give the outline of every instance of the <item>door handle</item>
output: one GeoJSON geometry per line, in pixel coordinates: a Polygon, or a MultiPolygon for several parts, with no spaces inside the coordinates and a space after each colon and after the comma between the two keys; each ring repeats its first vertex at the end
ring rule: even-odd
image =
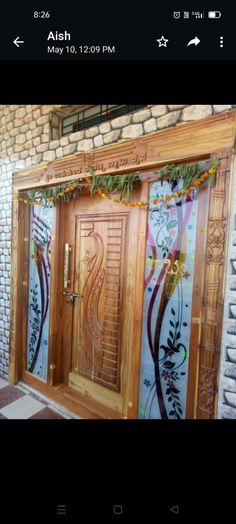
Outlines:
{"type": "Polygon", "coordinates": [[[77,293],[73,292],[72,295],[73,298],[83,298],[83,295],[81,293],[77,293]]]}
{"type": "Polygon", "coordinates": [[[72,305],[74,304],[74,299],[77,298],[83,298],[83,295],[79,293],[71,292],[67,291],[63,291],[62,295],[67,296],[71,299],[65,302],[68,303],[72,305]]]}
{"type": "Polygon", "coordinates": [[[70,283],[69,276],[69,254],[71,251],[71,246],[67,243],[65,243],[64,248],[64,288],[67,288],[70,283]]]}

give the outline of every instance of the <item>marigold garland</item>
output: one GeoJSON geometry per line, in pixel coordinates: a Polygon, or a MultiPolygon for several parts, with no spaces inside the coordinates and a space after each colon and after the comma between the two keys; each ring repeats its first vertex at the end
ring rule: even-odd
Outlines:
{"type": "Polygon", "coordinates": [[[28,192],[29,199],[22,198],[17,194],[13,194],[13,198],[26,204],[32,205],[55,206],[58,201],[67,202],[72,198],[75,198],[79,192],[89,186],[91,186],[91,195],[96,194],[113,202],[130,207],[139,207],[148,206],[152,204],[156,205],[164,202],[168,202],[172,199],[178,197],[187,196],[194,190],[198,189],[201,184],[216,173],[218,165],[218,159],[214,158],[211,162],[211,167],[202,173],[205,162],[190,164],[167,165],[155,173],[161,182],[167,178],[169,182],[176,185],[179,178],[183,180],[183,187],[182,191],[174,191],[171,195],[167,195],[162,198],[156,198],[147,202],[141,201],[131,201],[130,198],[132,187],[140,184],[141,180],[139,173],[135,173],[130,175],[113,175],[99,176],[94,174],[92,168],[88,169],[89,175],[67,183],[62,186],[56,186],[49,188],[41,188],[35,191],[28,192]],[[119,192],[120,198],[115,198],[109,193],[119,192]]]}
{"type": "Polygon", "coordinates": [[[205,172],[186,189],[179,191],[174,192],[172,195],[166,195],[165,197],[158,199],[154,199],[151,201],[143,202],[145,201],[125,201],[118,199],[113,198],[113,197],[99,189],[98,188],[97,192],[101,197],[106,198],[110,200],[115,203],[118,203],[125,206],[132,207],[141,207],[148,206],[152,204],[156,205],[164,202],[168,202],[172,199],[178,197],[184,196],[188,196],[192,191],[198,189],[201,184],[211,175],[211,176],[215,175],[217,169],[218,168],[214,167],[205,172]]]}
{"type": "Polygon", "coordinates": [[[71,198],[75,198],[79,192],[87,187],[88,183],[88,177],[84,178],[81,178],[73,181],[73,183],[70,182],[62,186],[51,188],[41,189],[37,191],[32,191],[28,193],[29,197],[28,199],[21,198],[16,194],[13,195],[13,199],[15,199],[26,204],[31,205],[40,205],[46,207],[52,207],[56,205],[58,201],[68,202],[71,198]],[[86,185],[84,182],[85,179],[86,185]]]}

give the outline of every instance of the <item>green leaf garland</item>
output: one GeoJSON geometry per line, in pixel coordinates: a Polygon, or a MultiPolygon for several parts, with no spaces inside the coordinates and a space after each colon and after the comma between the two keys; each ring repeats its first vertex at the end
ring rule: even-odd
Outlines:
{"type": "MultiPolygon", "coordinates": [[[[211,159],[209,167],[206,168],[207,161],[201,161],[196,163],[184,164],[173,164],[167,165],[154,173],[157,175],[159,175],[161,183],[167,179],[172,185],[172,189],[176,185],[178,180],[181,179],[183,180],[183,190],[189,187],[192,183],[198,179],[200,175],[206,170],[211,169],[216,169],[219,163],[218,158],[213,158],[215,159],[211,159]]],[[[215,181],[214,177],[210,177],[210,181],[215,181]]]]}
{"type": "MultiPolygon", "coordinates": [[[[30,204],[40,204],[46,206],[55,206],[59,200],[66,203],[77,197],[81,191],[91,185],[91,194],[95,195],[98,190],[107,194],[118,193],[121,202],[124,198],[129,203],[131,199],[132,188],[140,185],[141,181],[140,173],[136,173],[120,175],[96,175],[91,167],[88,170],[88,179],[82,178],[71,181],[59,186],[53,186],[49,188],[42,188],[28,192],[28,200],[23,202],[30,204]]],[[[174,189],[179,179],[183,179],[183,190],[189,188],[199,177],[205,171],[211,171],[211,169],[215,172],[219,163],[218,158],[215,158],[210,161],[202,161],[194,163],[174,164],[169,164],[154,172],[157,177],[156,179],[161,181],[168,180],[174,189]]],[[[215,182],[215,177],[211,175],[208,179],[212,186],[215,182]]]]}

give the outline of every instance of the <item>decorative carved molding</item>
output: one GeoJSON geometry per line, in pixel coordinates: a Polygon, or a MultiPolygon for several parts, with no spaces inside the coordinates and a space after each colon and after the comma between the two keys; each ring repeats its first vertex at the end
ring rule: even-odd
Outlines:
{"type": "Polygon", "coordinates": [[[75,322],[79,322],[80,326],[77,331],[75,351],[76,372],[85,377],[114,391],[119,391],[120,363],[120,353],[121,341],[119,332],[122,303],[121,299],[122,291],[122,280],[124,260],[125,231],[127,218],[122,214],[115,214],[111,216],[97,217],[90,217],[88,221],[80,219],[80,246],[75,247],[82,253],[81,263],[86,266],[86,273],[81,267],[79,272],[82,289],[82,297],[78,311],[79,321],[77,315],[75,322]],[[95,240],[95,250],[91,243],[91,239],[95,240]]]}
{"type": "MultiPolygon", "coordinates": [[[[225,235],[226,223],[226,217],[222,217],[221,219],[210,218],[208,226],[208,232],[207,255],[207,263],[209,264],[212,262],[223,264],[224,262],[225,235]]],[[[218,201],[223,200],[224,196],[223,190],[217,193],[217,198],[213,192],[213,199],[218,201]]]]}
{"type": "Polygon", "coordinates": [[[226,245],[226,230],[228,206],[228,187],[231,151],[220,151],[217,156],[220,158],[220,169],[217,173],[216,180],[216,188],[210,190],[206,254],[207,263],[205,269],[202,313],[201,337],[199,347],[199,376],[197,410],[197,418],[214,418],[215,400],[217,389],[217,377],[219,365],[219,358],[221,343],[221,334],[223,318],[222,306],[224,298],[223,295],[224,284],[223,280],[224,276],[224,272],[226,245]]]}
{"type": "Polygon", "coordinates": [[[85,311],[86,327],[95,351],[102,351],[103,347],[103,337],[104,329],[99,320],[98,315],[98,303],[100,296],[104,278],[105,270],[101,268],[104,256],[104,246],[102,237],[92,230],[88,236],[92,237],[95,241],[95,255],[90,257],[88,250],[86,253],[86,257],[80,261],[86,263],[89,274],[82,292],[82,294],[85,298],[85,311]]]}
{"type": "Polygon", "coordinates": [[[202,414],[202,418],[214,418],[214,405],[216,385],[216,370],[206,366],[202,365],[200,367],[199,379],[198,402],[198,410],[200,410],[202,414]]]}

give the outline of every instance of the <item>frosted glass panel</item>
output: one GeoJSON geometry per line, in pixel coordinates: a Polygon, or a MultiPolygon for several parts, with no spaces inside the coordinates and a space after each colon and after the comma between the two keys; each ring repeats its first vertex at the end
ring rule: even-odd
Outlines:
{"type": "Polygon", "coordinates": [[[36,205],[31,207],[30,222],[29,283],[28,323],[27,365],[27,370],[36,376],[47,381],[48,361],[49,318],[49,302],[50,280],[50,261],[51,225],[52,209],[36,205]]]}
{"type": "MultiPolygon", "coordinates": [[[[144,306],[139,407],[139,418],[148,419],[174,419],[185,418],[190,332],[191,315],[197,215],[197,199],[189,197],[187,202],[182,203],[180,199],[171,200],[169,209],[165,203],[150,207],[148,220],[144,306]]],[[[149,186],[151,199],[172,193],[169,182],[156,182],[149,186]]],[[[181,190],[181,181],[175,190],[181,190]]]]}

